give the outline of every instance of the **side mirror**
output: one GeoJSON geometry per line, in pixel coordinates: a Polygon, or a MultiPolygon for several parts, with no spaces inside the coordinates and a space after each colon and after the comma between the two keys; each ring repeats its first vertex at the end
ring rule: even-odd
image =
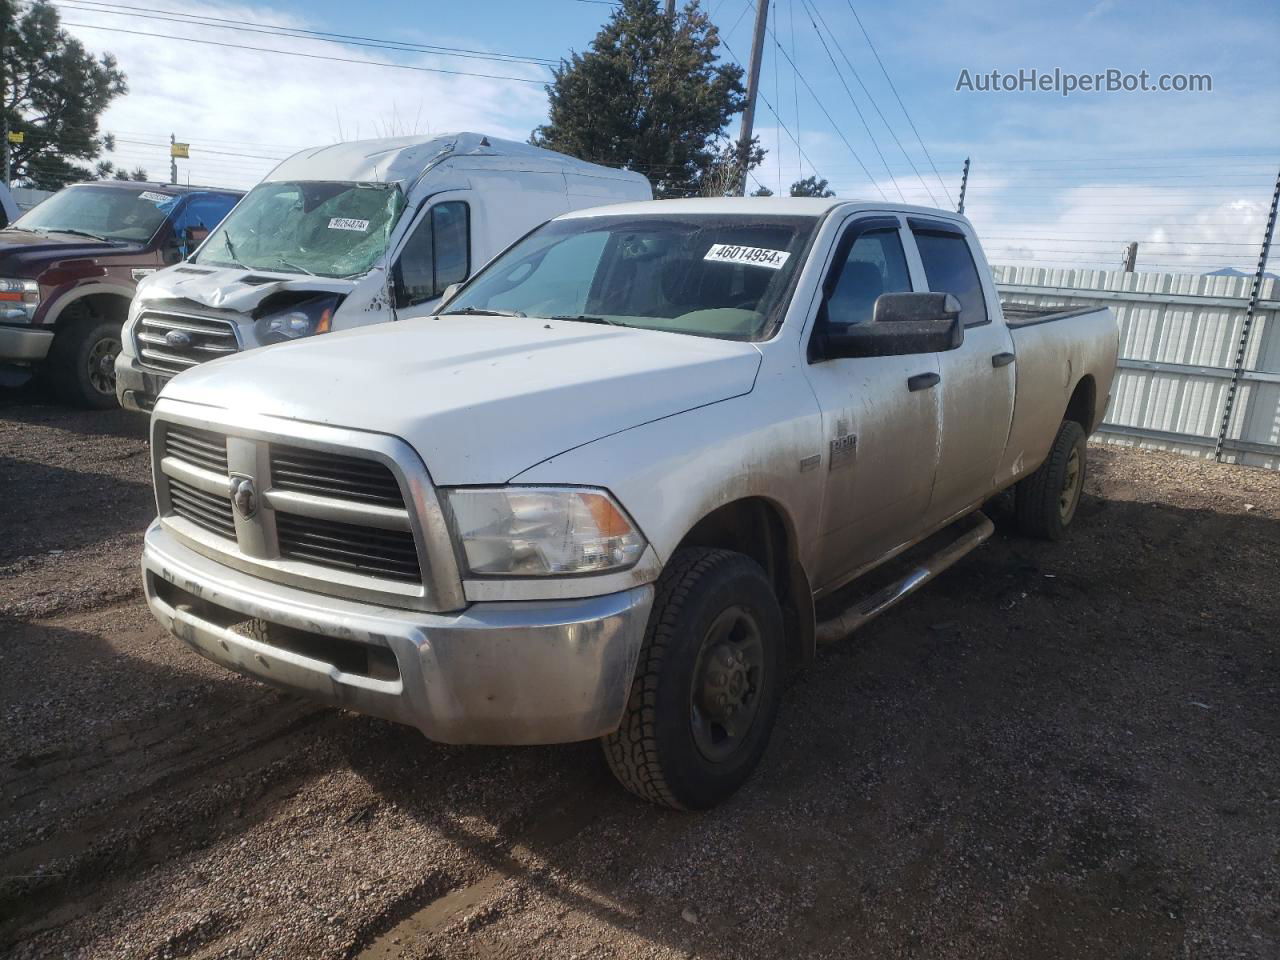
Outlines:
{"type": "Polygon", "coordinates": [[[961,305],[953,295],[945,293],[895,293],[881,295],[874,304],[872,322],[852,325],[828,325],[818,351],[821,359],[894,356],[941,352],[956,349],[962,345],[964,329],[960,319],[961,305]]]}
{"type": "Polygon", "coordinates": [[[195,225],[187,228],[185,232],[185,243],[189,254],[195,250],[209,235],[211,231],[202,225],[195,225]]]}
{"type": "Polygon", "coordinates": [[[450,299],[459,291],[462,286],[462,282],[457,282],[447,286],[443,292],[441,300],[437,307],[442,307],[447,304],[450,299]]]}

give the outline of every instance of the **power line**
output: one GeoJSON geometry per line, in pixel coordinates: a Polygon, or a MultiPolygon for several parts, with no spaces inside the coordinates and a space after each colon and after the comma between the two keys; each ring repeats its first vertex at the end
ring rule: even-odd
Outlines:
{"type": "Polygon", "coordinates": [[[327,42],[454,57],[529,64],[540,66],[555,66],[559,61],[548,58],[507,54],[456,47],[429,44],[258,23],[247,24],[243,21],[165,9],[110,2],[106,0],[48,0],[56,5],[106,15],[127,16],[137,19],[160,20],[277,36],[293,37],[327,42]]]}
{"type": "Polygon", "coordinates": [[[950,205],[954,206],[954,202],[951,197],[945,181],[941,176],[925,144],[891,78],[877,50],[851,1],[846,0],[849,7],[890,88],[894,95],[933,170],[941,185],[950,205]]]}
{"type": "Polygon", "coordinates": [[[928,195],[933,206],[937,207],[941,206],[922,176],[873,96],[846,52],[838,37],[827,23],[816,3],[811,3],[812,10],[826,31],[866,97],[902,154],[924,190],[928,195]]]}
{"type": "MultiPolygon", "coordinates": [[[[815,32],[830,62],[856,113],[884,166],[895,189],[899,194],[900,198],[905,202],[905,196],[892,173],[880,147],[840,70],[815,20],[810,6],[805,0],[801,0],[802,7],[808,15],[815,32]]],[[[775,47],[781,46],[775,43],[775,47]]]]}
{"type": "Polygon", "coordinates": [[[545,85],[545,80],[510,76],[489,74],[405,64],[345,58],[224,42],[165,34],[159,34],[121,28],[63,21],[62,25],[67,26],[140,36],[163,40],[175,40],[213,46],[332,62],[346,63],[364,66],[377,66],[421,72],[545,85]]]}

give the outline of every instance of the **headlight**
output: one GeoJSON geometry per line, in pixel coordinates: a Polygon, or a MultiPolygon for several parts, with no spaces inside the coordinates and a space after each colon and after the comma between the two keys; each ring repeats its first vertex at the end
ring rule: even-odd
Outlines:
{"type": "Polygon", "coordinates": [[[325,294],[295,303],[285,309],[264,315],[255,322],[258,341],[263,344],[279,343],[329,331],[333,313],[338,303],[338,296],[331,294],[325,294]]]}
{"type": "Polygon", "coordinates": [[[608,492],[583,488],[512,487],[498,488],[456,488],[446,491],[454,531],[471,574],[489,576],[538,576],[595,573],[625,569],[635,564],[647,546],[643,537],[608,492]]]}
{"type": "Polygon", "coordinates": [[[35,280],[0,279],[0,321],[9,321],[28,322],[32,320],[40,302],[39,286],[35,280]]]}

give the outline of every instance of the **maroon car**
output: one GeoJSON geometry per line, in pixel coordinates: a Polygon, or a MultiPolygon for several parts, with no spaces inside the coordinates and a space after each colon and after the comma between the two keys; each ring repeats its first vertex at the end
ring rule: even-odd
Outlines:
{"type": "Polygon", "coordinates": [[[126,181],[103,181],[68,186],[0,231],[0,383],[16,386],[44,366],[60,396],[71,403],[100,408],[116,406],[114,365],[123,325],[139,278],[185,258],[223,218],[243,195],[239,191],[126,181]]]}

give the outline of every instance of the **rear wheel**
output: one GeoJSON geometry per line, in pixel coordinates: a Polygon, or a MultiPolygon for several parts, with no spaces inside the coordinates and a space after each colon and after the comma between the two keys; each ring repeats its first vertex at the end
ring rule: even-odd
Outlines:
{"type": "Polygon", "coordinates": [[[48,361],[50,377],[60,398],[66,402],[95,409],[106,409],[118,406],[115,391],[115,360],[121,349],[121,323],[86,315],[70,323],[59,332],[50,350],[48,361]]]}
{"type": "Polygon", "coordinates": [[[1015,494],[1016,514],[1019,529],[1023,534],[1053,540],[1062,539],[1075,516],[1083,489],[1087,464],[1087,444],[1084,429],[1074,421],[1064,421],[1060,427],[1048,457],[1036,471],[1018,483],[1015,494]]]}
{"type": "Polygon", "coordinates": [[[778,708],[783,620],[771,583],[759,566],[745,555],[723,550],[694,548],[678,551],[660,577],[643,648],[621,726],[602,741],[610,768],[625,788],[648,801],[679,809],[705,809],[725,800],[752,774],[766,748],[778,708]]]}

